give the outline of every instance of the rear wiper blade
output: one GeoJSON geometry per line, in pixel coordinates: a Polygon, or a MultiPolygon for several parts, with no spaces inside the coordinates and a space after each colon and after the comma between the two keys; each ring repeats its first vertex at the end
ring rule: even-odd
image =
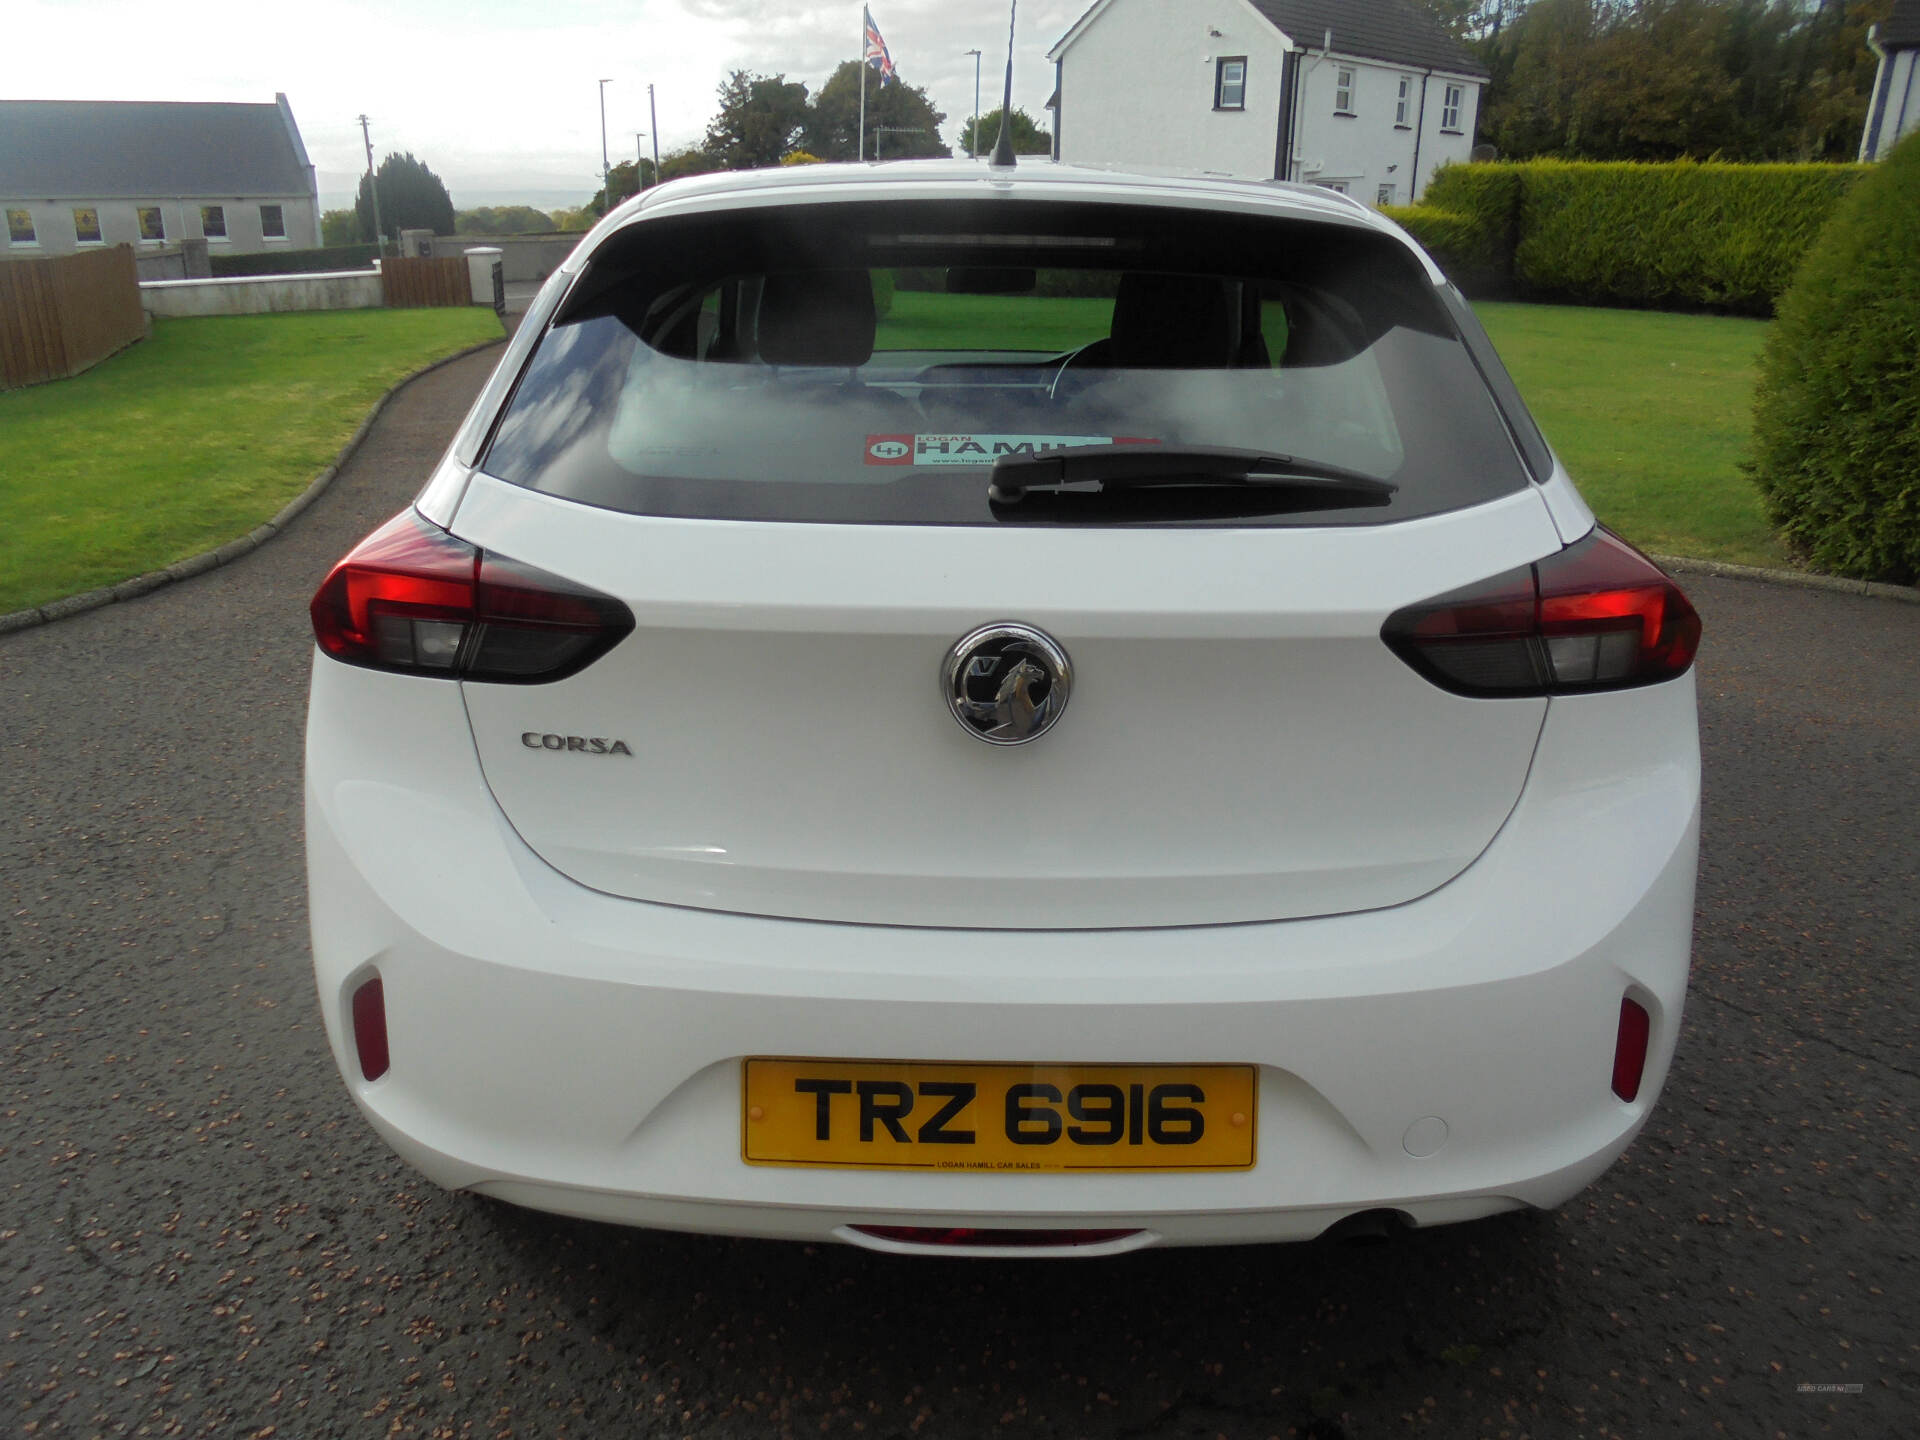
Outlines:
{"type": "Polygon", "coordinates": [[[994,462],[987,496],[994,503],[1014,504],[1033,491],[1056,491],[1085,486],[1102,490],[1171,487],[1271,487],[1350,497],[1363,502],[1383,503],[1398,490],[1393,483],[1339,466],[1263,451],[1229,447],[1183,447],[1125,444],[1077,447],[1038,455],[1003,455],[994,462]]]}

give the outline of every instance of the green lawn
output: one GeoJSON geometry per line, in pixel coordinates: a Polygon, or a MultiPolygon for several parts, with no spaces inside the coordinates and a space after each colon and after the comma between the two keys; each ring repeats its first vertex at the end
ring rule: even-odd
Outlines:
{"type": "Polygon", "coordinates": [[[0,466],[0,614],[126,579],[214,547],[254,529],[305,488],[348,438],[381,393],[399,378],[435,359],[502,334],[498,321],[486,308],[375,310],[156,320],[150,337],[78,377],[0,394],[0,433],[7,440],[0,466]]]}
{"type": "Polygon", "coordinates": [[[1741,318],[1578,307],[1481,303],[1475,307],[1546,435],[1601,519],[1645,550],[1778,568],[1789,562],[1765,520],[1756,490],[1739,469],[1750,431],[1755,368],[1767,323],[1741,318]]]}
{"type": "Polygon", "coordinates": [[[875,345],[879,350],[954,349],[986,348],[1056,352],[1084,345],[1109,333],[1114,301],[1110,298],[1043,298],[1031,296],[966,296],[903,290],[895,292],[889,313],[879,324],[875,345]]]}

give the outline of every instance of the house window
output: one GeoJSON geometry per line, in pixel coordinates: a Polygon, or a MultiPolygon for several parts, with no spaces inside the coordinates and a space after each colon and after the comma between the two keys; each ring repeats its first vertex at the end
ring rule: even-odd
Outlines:
{"type": "Polygon", "coordinates": [[[1348,194],[1348,186],[1346,181],[1316,181],[1317,186],[1338,194],[1344,195],[1348,194]]]}
{"type": "Polygon", "coordinates": [[[1461,113],[1464,91],[1463,86],[1450,84],[1445,87],[1441,124],[1441,131],[1456,133],[1460,132],[1461,113]]]}
{"type": "Polygon", "coordinates": [[[1376,198],[1376,204],[1381,207],[1392,206],[1395,202],[1395,185],[1391,183],[1383,183],[1378,186],[1376,198]]]}
{"type": "Polygon", "coordinates": [[[200,207],[202,235],[209,240],[227,240],[227,232],[223,206],[212,205],[200,207]]]}
{"type": "Polygon", "coordinates": [[[165,240],[164,222],[161,208],[157,206],[142,206],[137,208],[138,231],[140,240],[148,242],[160,242],[165,240]]]}
{"type": "Polygon", "coordinates": [[[37,245],[37,237],[30,210],[22,208],[9,208],[6,213],[10,243],[17,245],[37,245]]]}
{"type": "Polygon", "coordinates": [[[103,240],[97,208],[93,207],[75,207],[72,212],[77,243],[85,244],[101,244],[103,240]]]}
{"type": "Polygon", "coordinates": [[[1409,128],[1409,115],[1412,86],[1412,76],[1402,74],[1398,79],[1398,85],[1395,114],[1395,126],[1403,128],[1409,128]]]}
{"type": "Polygon", "coordinates": [[[1245,103],[1246,57],[1226,57],[1216,61],[1216,84],[1214,108],[1218,110],[1244,110],[1245,103]]]}
{"type": "Polygon", "coordinates": [[[1355,70],[1350,67],[1341,67],[1337,70],[1334,111],[1338,115],[1354,115],[1353,100],[1355,70]]]}
{"type": "Polygon", "coordinates": [[[260,208],[260,220],[263,239],[286,239],[283,207],[276,204],[271,205],[263,204],[260,208]]]}

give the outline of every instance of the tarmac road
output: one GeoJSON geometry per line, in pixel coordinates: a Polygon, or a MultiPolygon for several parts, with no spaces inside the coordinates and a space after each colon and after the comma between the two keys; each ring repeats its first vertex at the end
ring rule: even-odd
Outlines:
{"type": "Polygon", "coordinates": [[[445,367],[404,390],[329,492],[283,536],[226,569],[0,642],[0,1113],[0,1283],[10,1294],[0,1358],[0,1429],[32,1436],[1272,1436],[1888,1436],[1913,1433],[1920,1367],[1916,1186],[1916,931],[1920,929],[1920,608],[1731,580],[1689,579],[1708,631],[1700,662],[1708,804],[1694,987],[1674,1073],[1653,1122],[1619,1167],[1562,1211],[1403,1236],[1387,1246],[1157,1252],[1070,1264],[898,1260],[850,1250],[680,1237],[556,1220],[440,1192],[402,1169],[353,1112],[325,1049],[308,968],[300,831],[300,768],[310,595],[328,564],[415,490],[495,355],[445,367]]]}

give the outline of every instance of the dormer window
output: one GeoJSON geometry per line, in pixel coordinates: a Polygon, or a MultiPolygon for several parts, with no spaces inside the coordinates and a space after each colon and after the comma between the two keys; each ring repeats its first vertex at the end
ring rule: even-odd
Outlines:
{"type": "Polygon", "coordinates": [[[1214,108],[1218,110],[1243,110],[1245,105],[1246,71],[1247,61],[1245,56],[1233,57],[1222,57],[1216,61],[1216,80],[1214,108]]]}

